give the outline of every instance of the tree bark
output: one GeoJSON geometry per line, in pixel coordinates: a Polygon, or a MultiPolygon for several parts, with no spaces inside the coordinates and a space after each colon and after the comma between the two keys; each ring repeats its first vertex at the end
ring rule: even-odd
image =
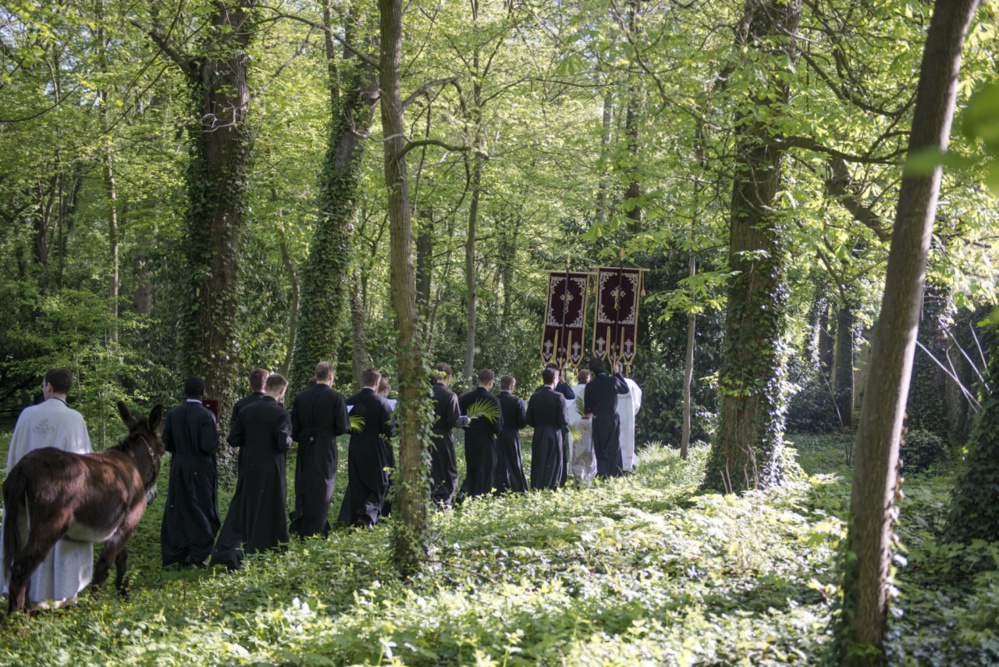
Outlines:
{"type": "MultiPolygon", "coordinates": [[[[108,233],[110,270],[109,283],[109,292],[110,310],[112,326],[109,332],[109,339],[113,345],[118,345],[118,330],[120,273],[117,191],[114,173],[113,143],[108,122],[108,106],[110,99],[110,91],[105,87],[98,92],[101,102],[99,112],[103,137],[102,143],[103,173],[108,209],[108,233]]],[[[110,64],[107,53],[108,41],[105,30],[106,12],[106,2],[101,0],[98,4],[98,26],[97,35],[100,48],[100,64],[104,75],[110,77],[110,64]]]]}
{"type": "Polygon", "coordinates": [[[367,348],[366,329],[366,313],[363,295],[355,267],[355,271],[351,273],[349,282],[350,296],[350,306],[352,341],[352,361],[354,385],[358,391],[361,385],[361,375],[365,369],[370,367],[371,361],[367,348]]]}
{"type": "Polygon", "coordinates": [[[390,224],[391,252],[391,298],[396,317],[397,339],[397,360],[400,384],[399,419],[399,457],[397,502],[400,519],[394,526],[394,558],[397,566],[405,576],[416,571],[427,556],[427,507],[429,495],[423,435],[426,418],[427,387],[420,344],[416,298],[411,216],[408,189],[402,101],[400,92],[402,36],[402,0],[379,0],[381,41],[380,70],[382,95],[380,107],[384,134],[384,164],[390,224]]]}
{"type": "MultiPolygon", "coordinates": [[[[691,419],[692,399],[691,394],[694,365],[694,360],[696,325],[696,315],[692,307],[688,317],[687,336],[684,363],[683,399],[682,428],[680,450],[681,459],[686,460],[688,456],[691,433],[691,419]]],[[[689,274],[692,279],[696,273],[696,254],[692,245],[689,254],[689,274]]],[[[692,292],[691,301],[691,306],[693,306],[695,296],[692,292]]],[[[694,234],[694,225],[691,224],[691,238],[694,234]]],[[[693,237],[690,241],[693,245],[693,237]]]]}
{"type": "Polygon", "coordinates": [[[481,192],[482,158],[476,154],[473,158],[471,181],[471,197],[469,213],[468,231],[465,247],[465,270],[467,301],[467,328],[466,347],[464,363],[464,376],[467,387],[474,387],[473,378],[475,371],[474,362],[476,351],[477,303],[475,264],[475,251],[479,205],[481,192]]]}
{"type": "MultiPolygon", "coordinates": [[[[378,72],[346,48],[340,67],[329,65],[332,107],[327,151],[320,179],[319,216],[307,259],[301,273],[302,288],[301,311],[290,382],[292,395],[305,387],[318,362],[326,360],[334,363],[344,327],[351,256],[351,241],[354,234],[353,220],[366,132],[370,126],[378,96],[378,72]],[[341,77],[344,82],[341,90],[335,77],[341,77]]],[[[352,40],[364,18],[353,8],[348,23],[348,42],[352,40]]],[[[325,15],[332,20],[328,7],[325,15]]],[[[333,55],[328,44],[328,58],[333,55]]]]}
{"type": "MultiPolygon", "coordinates": [[[[884,663],[883,644],[887,625],[893,533],[892,520],[896,513],[898,448],[915,344],[927,256],[941,180],[941,169],[938,165],[931,174],[903,174],[887,267],[885,290],[872,346],[870,371],[865,389],[858,431],[843,586],[844,596],[839,647],[843,664],[879,665],[884,663]]],[[[963,44],[979,0],[936,0],[921,64],[908,151],[910,156],[924,149],[946,150],[954,111],[963,44]]]]}
{"type": "Polygon", "coordinates": [[[301,291],[299,278],[292,259],[283,220],[281,220],[278,228],[282,261],[290,284],[292,301],[289,309],[288,342],[285,358],[280,367],[281,374],[288,378],[296,346],[301,291]]]}
{"type": "Polygon", "coordinates": [[[849,429],[853,429],[854,390],[855,386],[854,361],[854,309],[852,304],[847,303],[841,305],[837,312],[837,327],[835,339],[835,350],[832,377],[832,385],[835,404],[843,427],[849,429]]]}
{"type": "Polygon", "coordinates": [[[789,84],[778,70],[782,58],[794,62],[797,52],[794,39],[801,16],[801,0],[747,0],[744,18],[736,34],[736,46],[762,52],[770,62],[769,82],[759,88],[735,115],[737,164],[735,169],[731,207],[729,270],[735,274],[729,285],[725,332],[725,356],[720,372],[720,428],[712,448],[705,485],[727,493],[778,484],[783,480],[782,454],[784,410],[781,391],[785,370],[786,249],[782,218],[775,201],[780,184],[784,154],[774,122],[763,117],[778,118],[785,114],[790,95],[789,84]],[[755,113],[766,107],[768,114],[755,113]]]}

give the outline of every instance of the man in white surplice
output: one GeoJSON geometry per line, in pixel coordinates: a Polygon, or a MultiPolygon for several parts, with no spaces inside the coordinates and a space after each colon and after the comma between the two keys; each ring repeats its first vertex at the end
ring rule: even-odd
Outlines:
{"type": "MultiPolygon", "coordinates": [[[[639,463],[635,450],[636,416],[641,406],[642,392],[636,382],[630,378],[624,378],[629,390],[628,394],[618,396],[618,403],[617,410],[620,422],[620,439],[622,455],[622,470],[626,472],[633,471],[635,464],[639,463]]],[[[621,362],[615,362],[614,367],[614,373],[621,373],[621,362]]]]}
{"type": "MultiPolygon", "coordinates": [[[[40,404],[26,408],[20,413],[10,444],[6,471],[10,471],[26,453],[45,447],[54,447],[65,451],[83,454],[93,452],[82,414],[68,407],[66,399],[71,387],[72,375],[69,370],[60,368],[47,371],[42,384],[44,401],[40,404]]],[[[52,604],[56,606],[75,601],[77,595],[91,581],[93,568],[93,544],[59,540],[32,576],[27,594],[32,603],[52,604]]],[[[7,593],[6,576],[0,567],[3,594],[7,593]]]]}
{"type": "Polygon", "coordinates": [[[585,486],[591,484],[597,473],[596,457],[592,440],[592,419],[583,417],[579,409],[583,404],[586,386],[590,380],[592,374],[586,369],[580,369],[577,374],[579,383],[572,388],[576,399],[567,403],[567,419],[571,427],[569,436],[570,448],[570,473],[576,483],[585,486]],[[573,435],[573,431],[577,431],[578,439],[573,435]]]}

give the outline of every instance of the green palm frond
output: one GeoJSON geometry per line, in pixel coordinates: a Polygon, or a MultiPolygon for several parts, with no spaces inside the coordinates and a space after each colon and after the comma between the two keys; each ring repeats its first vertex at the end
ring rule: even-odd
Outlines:
{"type": "Polygon", "coordinates": [[[569,434],[575,442],[582,442],[582,430],[578,422],[568,424],[567,429],[569,434]]]}
{"type": "Polygon", "coordinates": [[[580,417],[585,414],[584,401],[583,397],[576,397],[574,402],[575,404],[575,408],[580,417]]]}
{"type": "Polygon", "coordinates": [[[364,417],[360,416],[352,415],[350,417],[350,428],[351,432],[358,433],[364,429],[365,421],[364,417]]]}
{"type": "Polygon", "coordinates": [[[499,419],[500,413],[499,406],[495,403],[484,399],[480,399],[471,404],[466,411],[466,416],[470,419],[474,419],[478,417],[483,417],[491,423],[495,423],[499,419]]]}

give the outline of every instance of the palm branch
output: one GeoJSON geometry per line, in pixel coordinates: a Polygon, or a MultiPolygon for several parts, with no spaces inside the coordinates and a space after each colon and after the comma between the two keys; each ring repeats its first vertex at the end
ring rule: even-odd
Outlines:
{"type": "Polygon", "coordinates": [[[574,402],[576,411],[581,418],[585,413],[584,400],[582,396],[576,397],[574,402]]]}
{"type": "Polygon", "coordinates": [[[582,430],[579,425],[579,422],[568,424],[567,429],[569,434],[575,442],[582,442],[582,430]]]}
{"type": "Polygon", "coordinates": [[[356,433],[360,432],[364,429],[365,421],[363,416],[352,415],[349,417],[350,421],[350,431],[356,433]]]}
{"type": "Polygon", "coordinates": [[[479,399],[470,405],[466,412],[466,416],[470,419],[474,419],[478,417],[483,417],[491,423],[495,423],[498,419],[500,415],[499,406],[495,403],[483,399],[479,399]]]}

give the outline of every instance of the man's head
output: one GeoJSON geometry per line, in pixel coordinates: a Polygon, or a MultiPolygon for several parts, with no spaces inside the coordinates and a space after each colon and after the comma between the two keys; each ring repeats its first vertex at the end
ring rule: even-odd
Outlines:
{"type": "Polygon", "coordinates": [[[594,375],[598,375],[606,372],[604,363],[601,359],[597,358],[592,358],[588,365],[589,369],[594,375]]]}
{"type": "Polygon", "coordinates": [[[334,370],[333,365],[329,362],[324,361],[318,363],[315,370],[315,378],[318,384],[332,385],[334,381],[334,370]]]}
{"type": "Polygon", "coordinates": [[[264,389],[265,393],[279,402],[283,399],[288,383],[287,379],[278,372],[273,374],[269,374],[265,382],[264,389]]]}
{"type": "Polygon", "coordinates": [[[516,379],[511,375],[505,375],[500,378],[500,389],[504,391],[513,391],[516,385],[516,379]]]}
{"type": "Polygon", "coordinates": [[[381,375],[379,371],[373,368],[368,368],[361,373],[361,383],[363,387],[371,388],[377,390],[379,383],[381,379],[381,375]]]}
{"type": "Polygon", "coordinates": [[[261,368],[256,368],[251,372],[249,377],[250,387],[252,392],[260,392],[264,391],[265,384],[269,376],[269,370],[261,368]]]}
{"type": "Polygon", "coordinates": [[[46,399],[52,396],[58,396],[64,398],[68,395],[72,385],[72,374],[67,368],[55,368],[46,372],[42,382],[43,394],[46,399]]]}
{"type": "Polygon", "coordinates": [[[477,375],[478,386],[488,389],[491,389],[494,383],[495,377],[494,372],[488,369],[483,369],[477,375]]]}
{"type": "Polygon", "coordinates": [[[389,382],[385,379],[381,378],[378,383],[377,394],[387,399],[391,390],[391,386],[389,382]]]}
{"type": "Polygon", "coordinates": [[[543,384],[547,386],[552,386],[556,383],[557,375],[557,370],[550,368],[546,367],[543,371],[542,376],[543,384]]]}
{"type": "Polygon", "coordinates": [[[591,372],[587,369],[579,369],[577,375],[578,381],[582,384],[588,384],[592,376],[591,372]]]}
{"type": "Polygon", "coordinates": [[[194,376],[186,379],[184,386],[184,393],[187,398],[201,398],[205,395],[206,387],[204,380],[199,377],[194,376]]]}
{"type": "Polygon", "coordinates": [[[435,366],[435,381],[439,382],[445,385],[449,384],[452,378],[452,367],[443,361],[435,366]]]}
{"type": "Polygon", "coordinates": [[[557,381],[561,373],[560,372],[559,366],[553,363],[550,363],[545,366],[545,370],[550,370],[554,371],[556,380],[557,381]]]}

